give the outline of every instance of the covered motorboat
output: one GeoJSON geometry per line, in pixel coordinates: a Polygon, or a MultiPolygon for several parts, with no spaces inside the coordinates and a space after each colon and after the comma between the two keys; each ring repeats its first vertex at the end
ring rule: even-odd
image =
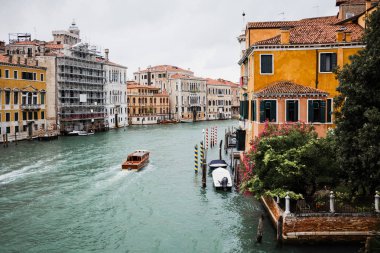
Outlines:
{"type": "Polygon", "coordinates": [[[224,191],[231,190],[232,188],[232,182],[230,173],[227,169],[223,168],[216,168],[212,173],[213,182],[214,186],[217,190],[219,189],[223,189],[224,191]]]}

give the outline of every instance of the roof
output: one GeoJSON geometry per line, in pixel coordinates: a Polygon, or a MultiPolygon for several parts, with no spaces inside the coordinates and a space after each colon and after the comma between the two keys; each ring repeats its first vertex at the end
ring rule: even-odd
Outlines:
{"type": "Polygon", "coordinates": [[[150,67],[147,69],[142,70],[137,72],[148,72],[149,69],[149,72],[169,71],[172,72],[182,72],[193,73],[192,71],[183,69],[176,66],[170,65],[159,65],[151,67],[150,67]]]}
{"type": "Polygon", "coordinates": [[[0,54],[0,63],[8,64],[9,65],[14,65],[29,68],[45,69],[46,71],[46,68],[41,66],[36,66],[37,62],[36,60],[31,59],[27,59],[27,64],[25,64],[25,58],[21,56],[15,57],[17,56],[13,56],[10,60],[10,56],[0,54]],[[20,58],[20,63],[18,63],[18,58],[20,58]],[[10,61],[11,59],[11,63],[10,61]]]}
{"type": "Polygon", "coordinates": [[[127,67],[110,61],[104,61],[104,65],[105,64],[117,67],[123,68],[127,68],[127,67]]]}
{"type": "Polygon", "coordinates": [[[142,88],[154,90],[159,90],[159,88],[157,87],[152,86],[144,85],[139,84],[133,81],[127,81],[127,89],[137,89],[142,88]]]}
{"type": "Polygon", "coordinates": [[[216,79],[206,78],[207,82],[206,84],[209,85],[216,85],[233,86],[238,86],[238,84],[232,82],[227,80],[221,79],[216,79]]]}
{"type": "Polygon", "coordinates": [[[324,17],[308,18],[296,21],[278,21],[256,22],[249,22],[247,26],[248,29],[262,29],[275,28],[292,27],[304,25],[308,25],[329,24],[334,24],[340,20],[335,16],[326,16],[324,17]]]}
{"type": "Polygon", "coordinates": [[[339,5],[347,3],[352,4],[365,4],[366,0],[336,0],[336,6],[341,6],[339,5]]]}
{"type": "Polygon", "coordinates": [[[192,75],[178,74],[174,74],[170,76],[170,79],[190,79],[205,80],[204,78],[198,77],[192,75]]]}
{"type": "Polygon", "coordinates": [[[40,44],[36,41],[17,41],[11,44],[22,45],[38,45],[40,44]]]}
{"type": "Polygon", "coordinates": [[[64,45],[62,44],[57,44],[49,43],[45,45],[46,48],[55,49],[63,49],[64,47],[64,45]]]}
{"type": "Polygon", "coordinates": [[[254,93],[255,97],[292,97],[313,96],[323,96],[325,97],[329,95],[328,93],[321,90],[302,85],[294,83],[295,82],[283,80],[285,81],[278,81],[270,84],[264,88],[254,93]]]}
{"type": "MultiPolygon", "coordinates": [[[[330,25],[332,24],[320,24],[318,25],[303,25],[294,27],[289,29],[290,37],[290,44],[323,44],[336,43],[336,33],[338,30],[343,28],[344,32],[351,32],[351,42],[360,42],[364,33],[364,29],[360,25],[356,24],[330,25]]],[[[266,40],[259,41],[254,45],[276,45],[281,43],[281,34],[266,40]]]]}

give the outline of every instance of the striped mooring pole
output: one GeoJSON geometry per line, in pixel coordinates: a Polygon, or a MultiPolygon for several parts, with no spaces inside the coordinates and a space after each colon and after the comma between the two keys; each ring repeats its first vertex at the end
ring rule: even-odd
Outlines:
{"type": "Polygon", "coordinates": [[[204,158],[204,150],[203,141],[201,141],[200,146],[200,152],[201,160],[201,164],[203,164],[204,158]]]}
{"type": "Polygon", "coordinates": [[[206,132],[205,143],[205,148],[208,149],[208,128],[206,128],[206,132]]]}
{"type": "Polygon", "coordinates": [[[198,173],[198,145],[195,145],[194,154],[194,165],[195,173],[198,173]]]}
{"type": "Polygon", "coordinates": [[[215,132],[214,145],[217,145],[218,139],[217,125],[216,127],[215,125],[215,132]]]}

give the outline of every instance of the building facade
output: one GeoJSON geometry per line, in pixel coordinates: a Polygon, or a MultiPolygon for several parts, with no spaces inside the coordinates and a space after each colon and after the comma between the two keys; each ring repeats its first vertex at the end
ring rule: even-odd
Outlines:
{"type": "Polygon", "coordinates": [[[232,112],[232,118],[237,119],[239,119],[240,114],[239,110],[240,104],[240,88],[239,84],[233,83],[231,84],[232,102],[231,108],[232,112]]]}
{"type": "Polygon", "coordinates": [[[160,88],[150,86],[146,85],[141,85],[133,81],[127,81],[127,89],[128,119],[130,125],[138,125],[155,124],[163,122],[169,118],[169,95],[165,92],[160,92],[160,88]]]}
{"type": "Polygon", "coordinates": [[[359,23],[360,15],[353,19],[339,19],[337,16],[313,18],[296,21],[262,22],[248,22],[244,36],[239,36],[239,43],[245,43],[245,49],[239,62],[241,69],[241,88],[240,125],[246,132],[247,143],[260,134],[266,121],[281,125],[287,123],[301,121],[314,126],[319,136],[324,136],[329,128],[334,127],[333,100],[337,93],[338,82],[335,77],[334,69],[350,62],[350,56],[356,53],[365,46],[361,40],[365,28],[359,23]]]}
{"type": "Polygon", "coordinates": [[[232,119],[232,91],[231,84],[233,83],[222,79],[213,79],[207,78],[207,108],[206,107],[207,114],[207,120],[228,119],[232,119]]]}
{"type": "Polygon", "coordinates": [[[109,61],[109,51],[107,48],[105,51],[104,67],[105,73],[105,108],[106,112],[105,125],[111,128],[115,128],[122,127],[128,125],[128,115],[127,108],[128,110],[127,99],[127,67],[109,61]]]}
{"type": "Polygon", "coordinates": [[[26,139],[35,137],[39,135],[44,134],[54,129],[47,129],[46,118],[46,68],[39,66],[38,62],[25,58],[10,56],[0,56],[0,140],[4,142],[5,138],[9,141],[26,139]]]}
{"type": "Polygon", "coordinates": [[[192,75],[174,74],[169,79],[169,88],[168,90],[170,98],[170,114],[173,119],[183,122],[200,121],[207,119],[206,112],[206,79],[198,77],[192,75]]]}

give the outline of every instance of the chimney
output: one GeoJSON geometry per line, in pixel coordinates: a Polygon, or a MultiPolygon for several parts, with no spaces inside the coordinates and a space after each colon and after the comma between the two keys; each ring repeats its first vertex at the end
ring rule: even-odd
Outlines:
{"type": "Polygon", "coordinates": [[[345,42],[352,42],[351,33],[352,32],[345,32],[345,42]]]}
{"type": "Polygon", "coordinates": [[[281,33],[281,44],[290,44],[290,28],[288,27],[284,27],[280,29],[281,33]]]}
{"type": "Polygon", "coordinates": [[[336,31],[336,42],[343,42],[344,34],[345,29],[346,31],[346,27],[341,27],[340,29],[336,31]]]}
{"type": "Polygon", "coordinates": [[[109,59],[109,49],[105,49],[105,60],[108,61],[109,59]]]}
{"type": "Polygon", "coordinates": [[[372,3],[371,0],[366,0],[366,10],[370,9],[372,7],[372,3]]]}

